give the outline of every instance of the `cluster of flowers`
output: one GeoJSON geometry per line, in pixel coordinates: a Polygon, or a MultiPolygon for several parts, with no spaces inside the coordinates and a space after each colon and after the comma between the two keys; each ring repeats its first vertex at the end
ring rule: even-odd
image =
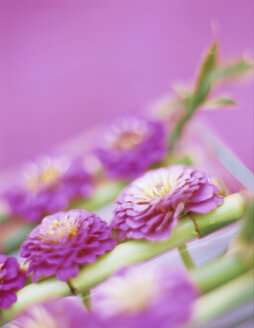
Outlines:
{"type": "MultiPolygon", "coordinates": [[[[35,222],[41,220],[44,216],[67,208],[73,199],[82,198],[86,198],[92,195],[93,191],[93,180],[91,175],[85,168],[81,160],[77,159],[73,160],[64,156],[45,156],[40,158],[35,162],[28,164],[24,170],[23,175],[19,182],[4,193],[4,197],[8,202],[12,216],[20,216],[28,221],[35,222]]],[[[101,162],[110,178],[116,178],[130,180],[140,175],[151,165],[163,159],[166,153],[166,135],[164,126],[161,122],[142,118],[122,118],[113,123],[105,133],[96,147],[94,153],[101,162]]]]}
{"type": "Polygon", "coordinates": [[[181,166],[170,166],[170,167],[154,170],[135,180],[127,187],[123,191],[117,199],[113,219],[110,227],[98,216],[83,210],[71,210],[67,212],[59,212],[46,217],[35,227],[21,247],[21,256],[27,259],[25,263],[29,264],[28,273],[33,273],[34,282],[42,275],[50,276],[55,275],[61,280],[65,281],[76,276],[80,265],[94,262],[97,256],[102,255],[115,247],[116,241],[112,236],[112,226],[118,233],[118,240],[122,241],[124,238],[133,239],[162,240],[168,237],[173,226],[175,226],[180,215],[184,211],[192,211],[198,213],[207,213],[223,202],[222,196],[218,195],[219,189],[212,184],[206,174],[192,168],[181,166]]]}
{"type": "MultiPolygon", "coordinates": [[[[190,211],[198,213],[207,213],[223,202],[223,198],[218,193],[218,189],[204,172],[188,167],[177,165],[150,171],[132,182],[118,197],[112,221],[110,225],[96,215],[84,210],[72,210],[65,212],[59,212],[45,217],[40,224],[35,227],[21,246],[21,257],[25,258],[28,266],[27,274],[32,274],[32,281],[37,281],[40,276],[55,276],[62,281],[66,281],[78,275],[80,266],[95,262],[98,257],[115,248],[116,241],[113,237],[112,228],[116,230],[120,241],[126,238],[131,239],[163,240],[169,236],[172,229],[176,224],[181,214],[190,211]]],[[[153,273],[146,276],[133,269],[129,275],[128,271],[122,271],[116,277],[112,278],[113,284],[109,283],[104,294],[97,298],[96,293],[93,307],[101,313],[103,323],[108,321],[102,316],[112,312],[115,322],[121,322],[120,326],[125,327],[129,321],[134,319],[132,327],[138,327],[143,316],[132,312],[145,306],[145,318],[152,323],[153,318],[149,319],[150,307],[154,308],[160,317],[158,320],[168,320],[169,309],[161,306],[155,295],[161,295],[163,300],[172,300],[171,296],[164,295],[162,291],[182,289],[188,291],[180,273],[171,275],[170,271],[164,270],[157,274],[153,273]],[[126,294],[116,286],[121,286],[121,279],[127,280],[129,286],[125,290],[126,294]],[[131,315],[127,318],[118,315],[125,308],[131,310],[131,315]],[[137,293],[134,302],[131,292],[135,293],[140,288],[147,294],[137,293]],[[101,304],[116,304],[111,309],[101,304]],[[136,278],[132,282],[132,273],[136,278]],[[159,282],[163,284],[163,288],[159,287],[159,282]],[[153,284],[152,279],[157,280],[153,284]],[[151,304],[147,302],[150,298],[151,304]]],[[[4,255],[0,269],[0,295],[2,299],[1,308],[9,307],[16,300],[14,290],[24,287],[24,274],[18,267],[16,260],[9,260],[4,255]]],[[[188,294],[178,297],[188,300],[188,294]]],[[[175,316],[170,315],[171,320],[179,320],[175,316]]],[[[114,323],[110,323],[110,327],[114,327],[114,323]]]]}
{"type": "MultiPolygon", "coordinates": [[[[93,179],[84,167],[81,160],[62,157],[52,157],[46,156],[41,158],[36,162],[29,165],[24,172],[21,181],[13,187],[7,190],[4,195],[9,204],[12,215],[22,217],[29,221],[39,221],[46,215],[67,208],[73,199],[90,197],[93,192],[93,179]]],[[[165,157],[167,149],[165,128],[162,122],[151,120],[144,118],[130,118],[118,119],[104,134],[94,152],[102,163],[109,177],[129,180],[140,176],[145,170],[165,157]]],[[[168,206],[178,213],[181,207],[175,208],[175,204],[184,203],[186,199],[190,200],[190,193],[195,195],[192,199],[192,205],[185,209],[193,210],[197,202],[201,200],[196,191],[201,184],[206,185],[205,175],[201,176],[188,170],[184,171],[180,168],[173,168],[170,173],[166,170],[155,173],[153,177],[148,174],[133,184],[118,202],[125,203],[125,198],[135,189],[135,185],[142,184],[142,189],[151,188],[152,184],[148,180],[159,178],[161,185],[156,192],[151,190],[142,196],[142,190],[135,190],[132,201],[136,198],[137,204],[141,204],[135,213],[142,212],[142,206],[145,207],[151,200],[168,193],[173,186],[177,184],[177,193],[170,195],[171,202],[168,206]],[[183,190],[182,185],[186,182],[186,186],[183,190]],[[187,196],[184,190],[188,188],[187,196]],[[178,200],[183,196],[183,202],[178,200]],[[178,183],[180,179],[185,182],[178,183]],[[140,198],[144,197],[144,203],[140,198]]],[[[210,187],[209,191],[205,186],[206,190],[203,194],[217,192],[210,187]]],[[[120,220],[116,219],[114,225],[118,225],[120,220]]],[[[212,208],[216,204],[211,204],[212,200],[208,206],[212,208]]],[[[122,215],[118,210],[118,216],[122,215]]]]}
{"type": "Polygon", "coordinates": [[[40,327],[55,328],[59,327],[64,328],[78,327],[89,328],[116,328],[120,327],[125,328],[136,328],[143,327],[150,328],[159,327],[163,328],[172,327],[176,328],[181,326],[191,319],[194,302],[199,293],[197,288],[185,271],[168,267],[164,267],[150,268],[149,270],[134,266],[135,267],[124,268],[109,279],[105,285],[100,287],[91,297],[91,311],[86,311],[79,297],[72,297],[52,300],[39,304],[33,306],[27,309],[11,322],[4,326],[4,328],[29,328],[40,327]]]}
{"type": "MultiPolygon", "coordinates": [[[[158,169],[151,170],[140,176],[151,165],[163,159],[166,153],[166,134],[162,123],[141,118],[131,118],[118,121],[107,131],[95,152],[103,164],[108,175],[114,178],[131,179],[135,178],[122,192],[117,199],[110,226],[97,215],[84,210],[73,210],[58,212],[68,207],[72,199],[88,197],[93,193],[93,180],[80,161],[59,157],[44,157],[31,166],[20,183],[6,192],[5,196],[9,203],[13,215],[21,216],[30,221],[39,221],[43,216],[48,215],[30,233],[22,245],[20,254],[28,268],[25,275],[14,258],[9,258],[4,255],[0,255],[0,309],[9,308],[16,300],[15,292],[24,286],[25,276],[31,274],[34,283],[42,276],[55,276],[62,281],[68,281],[78,275],[80,266],[95,262],[97,258],[114,249],[117,242],[126,239],[146,239],[150,241],[164,240],[169,237],[172,229],[185,212],[207,213],[223,203],[223,198],[207,174],[197,169],[180,165],[174,165],[158,169]],[[116,240],[113,236],[113,229],[116,233],[116,240]]],[[[107,284],[92,296],[92,313],[85,311],[76,298],[60,299],[33,306],[5,327],[38,327],[41,321],[46,322],[48,327],[69,327],[73,326],[92,327],[178,327],[190,318],[192,304],[198,293],[196,288],[184,272],[172,269],[152,269],[145,272],[139,266],[122,270],[109,280],[107,284]],[[56,325],[54,320],[59,317],[59,313],[63,313],[62,322],[56,325]]]]}
{"type": "MultiPolygon", "coordinates": [[[[168,139],[164,122],[142,117],[129,117],[116,120],[105,132],[93,152],[101,164],[107,176],[112,179],[133,180],[121,193],[116,200],[112,221],[109,225],[97,215],[84,210],[68,210],[76,199],[91,197],[95,188],[93,175],[87,171],[82,160],[56,156],[52,157],[45,156],[28,166],[20,180],[3,194],[9,205],[11,214],[31,222],[40,222],[30,233],[21,246],[20,256],[25,259],[23,270],[16,259],[0,254],[0,309],[8,309],[17,299],[16,292],[24,286],[27,276],[31,275],[33,283],[41,277],[55,276],[60,280],[68,283],[71,288],[71,279],[78,275],[81,266],[93,263],[101,256],[113,250],[118,242],[128,239],[145,239],[149,241],[160,241],[169,237],[172,230],[185,213],[190,212],[206,214],[224,202],[218,188],[207,174],[197,169],[180,165],[174,165],[144,172],[148,169],[164,160],[169,146],[172,148],[182,132],[183,128],[197,109],[202,105],[226,105],[235,103],[230,99],[221,98],[206,102],[213,83],[223,82],[224,74],[216,73],[227,71],[227,80],[250,69],[251,63],[240,61],[241,66],[245,63],[245,69],[235,75],[235,65],[217,68],[216,42],[209,50],[200,70],[199,76],[193,92],[180,92],[171,100],[167,100],[167,112],[170,107],[175,108],[167,118],[171,125],[175,125],[168,139]]],[[[86,310],[79,296],[49,300],[45,302],[31,306],[4,327],[9,328],[69,328],[73,327],[96,328],[135,328],[144,327],[181,328],[191,319],[194,301],[199,295],[198,289],[185,271],[168,267],[154,267],[134,266],[121,269],[105,283],[97,287],[95,293],[91,295],[91,311],[86,310]]]]}

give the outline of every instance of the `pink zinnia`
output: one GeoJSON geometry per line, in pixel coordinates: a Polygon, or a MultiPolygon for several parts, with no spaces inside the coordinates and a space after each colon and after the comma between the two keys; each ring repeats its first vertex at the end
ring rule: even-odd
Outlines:
{"type": "Polygon", "coordinates": [[[37,162],[30,163],[24,171],[22,177],[17,185],[13,186],[6,191],[4,195],[9,205],[12,215],[22,217],[28,221],[38,221],[45,215],[57,211],[66,209],[72,199],[89,197],[93,192],[93,187],[91,175],[85,169],[81,161],[77,159],[73,160],[67,157],[45,156],[40,158],[37,162]]]}
{"type": "Polygon", "coordinates": [[[16,291],[23,288],[25,280],[25,273],[21,270],[16,258],[12,257],[8,257],[0,253],[0,309],[7,309],[17,300],[16,291]]]}
{"type": "Polygon", "coordinates": [[[45,217],[39,225],[33,229],[21,247],[21,256],[26,258],[26,263],[29,263],[28,274],[33,272],[33,281],[37,281],[38,277],[43,275],[47,276],[56,275],[59,280],[65,281],[78,275],[79,271],[79,266],[89,263],[95,262],[98,256],[102,255],[111,250],[115,247],[116,241],[112,237],[112,230],[110,226],[98,216],[85,210],[71,210],[67,212],[61,212],[45,217]]]}
{"type": "Polygon", "coordinates": [[[197,213],[208,213],[219,205],[223,203],[223,198],[219,193],[218,188],[213,184],[207,174],[199,170],[193,168],[180,165],[171,166],[150,171],[134,181],[124,189],[117,199],[112,222],[112,227],[118,231],[118,239],[122,240],[126,238],[135,239],[161,240],[169,237],[171,230],[176,224],[179,217],[184,211],[189,211],[197,213]]]}
{"type": "Polygon", "coordinates": [[[191,280],[186,272],[182,270],[166,266],[152,267],[148,268],[140,266],[129,267],[122,269],[113,276],[92,295],[91,302],[94,315],[97,315],[98,323],[97,327],[124,328],[142,328],[140,327],[151,328],[157,327],[164,328],[172,328],[181,327],[191,319],[193,304],[199,293],[197,288],[191,280]]]}
{"type": "Polygon", "coordinates": [[[42,327],[49,328],[84,328],[88,326],[86,325],[87,319],[87,314],[83,305],[80,299],[76,297],[67,297],[69,298],[64,298],[49,300],[42,303],[37,304],[33,305],[20,314],[12,321],[4,326],[4,328],[38,328],[42,327]]]}
{"type": "Polygon", "coordinates": [[[150,120],[144,118],[130,117],[116,120],[105,133],[102,138],[99,145],[96,150],[97,155],[109,176],[113,178],[130,179],[134,178],[141,174],[151,165],[162,160],[166,153],[167,146],[165,129],[162,123],[158,121],[150,120]]]}

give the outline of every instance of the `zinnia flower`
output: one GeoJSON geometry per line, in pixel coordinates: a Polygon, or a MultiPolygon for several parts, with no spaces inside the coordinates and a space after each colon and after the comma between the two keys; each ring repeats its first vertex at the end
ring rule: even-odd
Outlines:
{"type": "Polygon", "coordinates": [[[11,322],[5,325],[4,328],[71,328],[86,328],[87,314],[83,305],[81,301],[78,297],[70,297],[66,298],[63,298],[51,300],[41,303],[33,305],[27,309],[19,315],[11,322]]]}
{"type": "Polygon", "coordinates": [[[185,271],[163,265],[161,266],[147,268],[143,266],[135,266],[127,268],[121,270],[113,276],[91,296],[91,302],[93,311],[99,316],[102,323],[101,327],[120,328],[138,328],[142,327],[149,328],[153,328],[157,327],[164,328],[171,328],[182,327],[191,317],[193,304],[198,294],[198,290],[185,271]]]}
{"type": "Polygon", "coordinates": [[[218,194],[219,190],[217,186],[213,185],[208,175],[202,171],[189,167],[178,165],[168,167],[150,171],[134,181],[123,190],[116,201],[116,206],[112,223],[112,227],[118,231],[118,237],[120,241],[126,238],[135,239],[161,240],[169,237],[171,230],[175,225],[181,213],[185,211],[189,211],[197,213],[208,213],[219,205],[223,203],[223,197],[218,194]]]}
{"type": "Polygon", "coordinates": [[[85,170],[82,164],[79,160],[71,160],[65,157],[46,157],[46,156],[39,159],[37,163],[31,163],[24,172],[24,176],[18,184],[5,192],[5,197],[9,204],[12,215],[20,216],[30,221],[38,221],[45,215],[67,208],[71,199],[90,196],[93,191],[92,183],[90,174],[85,170]]]}
{"type": "Polygon", "coordinates": [[[7,309],[17,300],[16,291],[23,288],[25,280],[25,273],[21,270],[16,258],[12,257],[8,257],[0,253],[0,309],[7,309]]]}
{"type": "Polygon", "coordinates": [[[61,212],[45,217],[39,225],[35,227],[21,246],[21,256],[27,259],[25,263],[29,263],[28,274],[33,272],[33,281],[37,281],[38,277],[42,275],[49,276],[56,275],[59,280],[65,281],[78,275],[80,265],[95,262],[97,257],[104,254],[108,251],[112,250],[115,246],[116,242],[112,237],[112,230],[110,226],[98,216],[85,210],[71,210],[67,212],[61,212]]]}
{"type": "Polygon", "coordinates": [[[149,166],[163,159],[166,153],[166,135],[163,124],[158,121],[154,121],[141,118],[132,118],[123,118],[116,121],[114,123],[104,135],[96,151],[98,157],[105,168],[108,175],[113,178],[132,179],[143,173],[149,166]]]}

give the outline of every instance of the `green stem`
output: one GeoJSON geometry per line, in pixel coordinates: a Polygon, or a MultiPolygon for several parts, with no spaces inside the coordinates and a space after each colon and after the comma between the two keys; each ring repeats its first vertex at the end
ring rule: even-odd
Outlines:
{"type": "Polygon", "coordinates": [[[185,266],[188,270],[191,270],[195,268],[195,266],[190,254],[188,251],[186,244],[181,244],[183,245],[178,246],[179,253],[185,266]]]}
{"type": "Polygon", "coordinates": [[[227,283],[221,287],[203,296],[197,301],[196,306],[196,315],[193,324],[195,328],[198,325],[203,325],[208,322],[219,317],[221,315],[228,311],[240,306],[248,302],[253,299],[254,293],[254,282],[253,278],[254,274],[254,270],[251,270],[237,278],[227,283]]]}
{"type": "Polygon", "coordinates": [[[91,212],[96,210],[110,203],[114,200],[115,200],[124,187],[126,187],[127,183],[128,182],[120,181],[112,181],[114,182],[110,182],[103,184],[97,186],[96,191],[93,197],[77,201],[71,204],[70,208],[81,209],[85,209],[91,212]]]}
{"type": "Polygon", "coordinates": [[[248,203],[244,217],[243,225],[239,235],[239,239],[243,240],[247,242],[252,242],[254,239],[254,199],[253,199],[248,203]]]}
{"type": "Polygon", "coordinates": [[[176,124],[172,131],[169,140],[170,153],[174,149],[175,144],[181,136],[185,127],[197,110],[205,101],[212,87],[213,77],[213,73],[216,67],[217,51],[217,46],[215,42],[208,51],[204,61],[201,66],[197,83],[196,87],[192,94],[186,99],[185,98],[184,114],[176,124]]]}
{"type": "Polygon", "coordinates": [[[9,221],[11,219],[8,215],[1,213],[0,214],[0,225],[5,223],[9,221]]]}
{"type": "Polygon", "coordinates": [[[217,287],[222,285],[226,282],[233,279],[242,274],[249,268],[246,265],[243,258],[239,256],[224,256],[213,261],[203,266],[193,270],[192,274],[195,280],[197,281],[199,290],[203,293],[207,293],[217,287]]]}
{"type": "MultiPolygon", "coordinates": [[[[92,287],[106,279],[115,271],[125,265],[142,262],[161,254],[186,242],[199,237],[191,218],[188,215],[181,219],[178,225],[173,230],[170,237],[166,240],[159,242],[151,242],[143,240],[131,240],[118,245],[114,250],[101,257],[93,264],[87,265],[80,269],[79,275],[75,278],[71,280],[74,285],[80,293],[92,287]]],[[[244,198],[239,194],[234,194],[225,198],[224,204],[207,214],[203,215],[194,215],[197,223],[200,225],[200,230],[204,236],[230,224],[234,222],[243,215],[245,204],[244,198]]],[[[10,319],[13,315],[32,304],[39,301],[58,296],[66,296],[71,293],[66,283],[58,281],[54,278],[35,284],[30,284],[18,292],[18,301],[13,305],[11,309],[5,311],[5,316],[6,320],[10,319]]]]}
{"type": "Polygon", "coordinates": [[[85,307],[89,310],[91,309],[90,298],[90,291],[89,289],[85,291],[81,294],[83,303],[85,307]]]}
{"type": "Polygon", "coordinates": [[[20,246],[25,239],[27,235],[35,226],[35,224],[26,224],[18,230],[8,239],[3,242],[3,246],[4,252],[5,254],[9,254],[19,249],[20,246]]]}
{"type": "Polygon", "coordinates": [[[224,204],[216,208],[216,209],[205,215],[199,214],[192,214],[198,226],[200,232],[203,237],[226,226],[227,225],[231,224],[236,221],[235,219],[241,218],[245,210],[246,204],[244,197],[241,193],[235,193],[237,194],[232,194],[224,198],[224,204]]]}

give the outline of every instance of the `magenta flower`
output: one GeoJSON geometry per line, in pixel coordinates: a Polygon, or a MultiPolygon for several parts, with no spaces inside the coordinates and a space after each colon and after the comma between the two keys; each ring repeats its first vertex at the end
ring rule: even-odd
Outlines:
{"type": "Polygon", "coordinates": [[[23,288],[25,280],[25,273],[21,270],[16,258],[12,257],[8,257],[0,253],[0,309],[7,309],[17,300],[16,291],[23,288]]]}
{"type": "Polygon", "coordinates": [[[134,181],[123,190],[116,201],[116,206],[112,223],[112,227],[118,231],[118,239],[122,240],[126,238],[133,239],[140,239],[144,238],[152,241],[165,239],[169,237],[171,230],[176,224],[180,214],[185,211],[189,211],[197,213],[208,213],[219,205],[223,203],[223,197],[218,194],[219,190],[216,186],[212,184],[210,178],[203,172],[193,168],[179,165],[175,165],[150,171],[134,181]]]}
{"type": "Polygon", "coordinates": [[[87,314],[83,305],[81,301],[78,297],[70,297],[66,298],[63,298],[51,300],[41,303],[33,305],[27,309],[19,315],[11,322],[5,325],[4,328],[38,328],[42,327],[49,328],[86,328],[87,314]]]}
{"type": "Polygon", "coordinates": [[[29,221],[38,221],[45,215],[67,208],[71,200],[75,198],[88,197],[92,194],[93,190],[91,175],[85,170],[82,164],[79,160],[71,160],[65,157],[41,157],[37,163],[31,163],[24,172],[24,175],[20,182],[5,192],[5,197],[9,204],[12,215],[20,216],[29,221]]]}
{"type": "Polygon", "coordinates": [[[163,124],[158,121],[154,121],[141,118],[123,118],[114,122],[114,123],[105,134],[96,150],[97,155],[105,168],[108,175],[113,178],[132,179],[143,173],[149,166],[163,159],[166,153],[166,135],[163,124]]]}
{"type": "Polygon", "coordinates": [[[38,277],[43,275],[47,276],[56,275],[59,280],[65,281],[78,275],[79,271],[79,266],[89,263],[95,262],[97,257],[106,253],[115,247],[116,241],[112,237],[112,230],[110,226],[98,216],[85,210],[71,210],[67,212],[61,212],[45,217],[39,225],[35,227],[21,246],[21,256],[27,259],[25,263],[29,263],[28,273],[33,273],[32,281],[37,281],[38,277]]]}
{"type": "Polygon", "coordinates": [[[120,328],[138,328],[142,327],[151,328],[157,327],[164,328],[172,328],[181,327],[191,319],[193,304],[199,293],[196,287],[190,279],[186,272],[182,270],[165,266],[153,267],[149,268],[140,266],[134,266],[121,270],[112,277],[92,295],[91,301],[93,312],[96,313],[102,323],[101,327],[120,328]]]}

